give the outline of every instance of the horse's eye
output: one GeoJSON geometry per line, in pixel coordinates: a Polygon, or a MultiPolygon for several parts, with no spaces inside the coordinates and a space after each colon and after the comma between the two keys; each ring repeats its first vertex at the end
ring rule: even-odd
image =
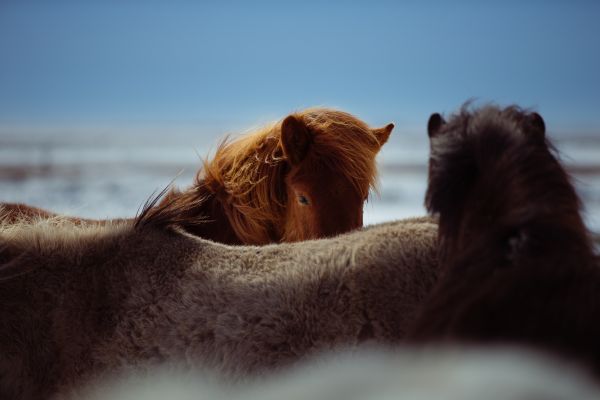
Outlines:
{"type": "Polygon", "coordinates": [[[303,205],[309,205],[310,203],[308,199],[308,198],[303,195],[298,195],[298,202],[303,205]]]}

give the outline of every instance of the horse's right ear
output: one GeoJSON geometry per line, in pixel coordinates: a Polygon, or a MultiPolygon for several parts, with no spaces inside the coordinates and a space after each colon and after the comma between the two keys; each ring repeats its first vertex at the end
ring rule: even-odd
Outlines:
{"type": "Polygon", "coordinates": [[[380,147],[384,145],[387,141],[388,140],[391,133],[394,128],[394,125],[395,124],[391,123],[381,128],[376,128],[371,130],[372,132],[376,137],[379,143],[380,147]]]}
{"type": "Polygon", "coordinates": [[[428,132],[428,136],[431,138],[436,136],[439,132],[441,128],[446,122],[442,116],[438,113],[435,113],[430,116],[427,127],[428,132]]]}
{"type": "Polygon", "coordinates": [[[284,154],[291,165],[297,165],[305,158],[308,152],[312,138],[311,133],[304,123],[303,121],[292,115],[290,115],[283,120],[281,127],[281,141],[284,154]]]}

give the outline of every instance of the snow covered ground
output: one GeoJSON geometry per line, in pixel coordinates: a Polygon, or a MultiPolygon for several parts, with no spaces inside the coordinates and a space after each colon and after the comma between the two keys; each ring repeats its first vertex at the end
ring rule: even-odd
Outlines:
{"type": "MultiPolygon", "coordinates": [[[[196,171],[200,167],[199,157],[207,155],[220,139],[214,135],[170,135],[130,136],[117,132],[106,132],[94,135],[53,134],[49,135],[8,134],[4,132],[0,137],[0,202],[21,202],[68,214],[94,218],[131,217],[151,194],[162,189],[182,170],[175,184],[183,187],[190,184],[196,171]]],[[[365,225],[426,213],[422,204],[426,185],[426,165],[428,146],[425,135],[394,132],[392,138],[379,155],[380,175],[379,194],[373,193],[365,207],[365,225]]],[[[554,141],[561,152],[564,163],[574,176],[576,185],[585,205],[586,222],[593,231],[600,232],[600,136],[593,138],[577,139],[570,137],[559,138],[554,141]]]]}

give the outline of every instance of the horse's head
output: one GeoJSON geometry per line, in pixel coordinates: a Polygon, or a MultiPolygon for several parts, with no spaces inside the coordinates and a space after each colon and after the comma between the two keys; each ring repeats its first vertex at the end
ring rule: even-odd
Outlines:
{"type": "Polygon", "coordinates": [[[428,121],[428,133],[430,140],[429,179],[425,202],[427,209],[432,213],[439,215],[439,227],[440,237],[448,238],[445,253],[458,255],[461,249],[474,246],[481,241],[481,232],[499,239],[495,243],[521,243],[522,239],[538,235],[546,240],[547,235],[557,226],[562,226],[557,232],[564,231],[584,233],[585,229],[579,213],[580,202],[567,174],[557,158],[555,150],[546,137],[544,121],[540,115],[514,106],[503,108],[488,106],[471,111],[466,105],[446,122],[439,114],[433,114],[428,121]]]}
{"type": "Polygon", "coordinates": [[[361,227],[363,223],[363,206],[368,196],[370,188],[374,186],[377,172],[375,158],[382,145],[386,142],[394,126],[390,124],[382,128],[373,129],[348,113],[324,109],[312,109],[287,116],[281,124],[281,147],[288,166],[284,181],[286,196],[285,219],[283,226],[282,239],[286,241],[296,241],[331,236],[361,227]]]}
{"type": "MultiPolygon", "coordinates": [[[[447,122],[440,114],[435,113],[430,116],[427,129],[430,142],[429,175],[426,205],[431,213],[451,214],[456,213],[467,204],[467,198],[479,184],[490,184],[496,187],[504,185],[503,190],[508,190],[507,174],[503,167],[523,168],[531,165],[541,155],[555,162],[551,149],[545,138],[545,125],[541,116],[534,112],[527,112],[515,106],[504,108],[488,106],[471,112],[466,105],[447,122]]],[[[514,179],[526,178],[525,173],[519,173],[514,179]]]]}

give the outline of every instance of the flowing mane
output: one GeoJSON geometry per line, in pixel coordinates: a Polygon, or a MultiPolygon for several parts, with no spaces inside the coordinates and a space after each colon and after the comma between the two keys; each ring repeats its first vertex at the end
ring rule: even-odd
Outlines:
{"type": "MultiPolygon", "coordinates": [[[[187,227],[204,222],[208,217],[204,215],[191,216],[211,197],[218,199],[235,234],[245,243],[266,243],[281,240],[286,208],[287,196],[285,176],[291,170],[282,142],[282,120],[234,140],[225,140],[219,146],[212,160],[205,160],[191,188],[185,191],[172,190],[157,204],[158,198],[148,203],[136,220],[136,225],[181,226],[187,227]]],[[[315,170],[323,166],[346,178],[361,198],[366,198],[370,188],[376,188],[377,174],[375,157],[394,125],[386,127],[387,135],[377,134],[382,130],[372,130],[364,123],[346,112],[327,109],[313,108],[291,115],[303,122],[312,134],[309,156],[305,160],[304,168],[315,170]]]]}

